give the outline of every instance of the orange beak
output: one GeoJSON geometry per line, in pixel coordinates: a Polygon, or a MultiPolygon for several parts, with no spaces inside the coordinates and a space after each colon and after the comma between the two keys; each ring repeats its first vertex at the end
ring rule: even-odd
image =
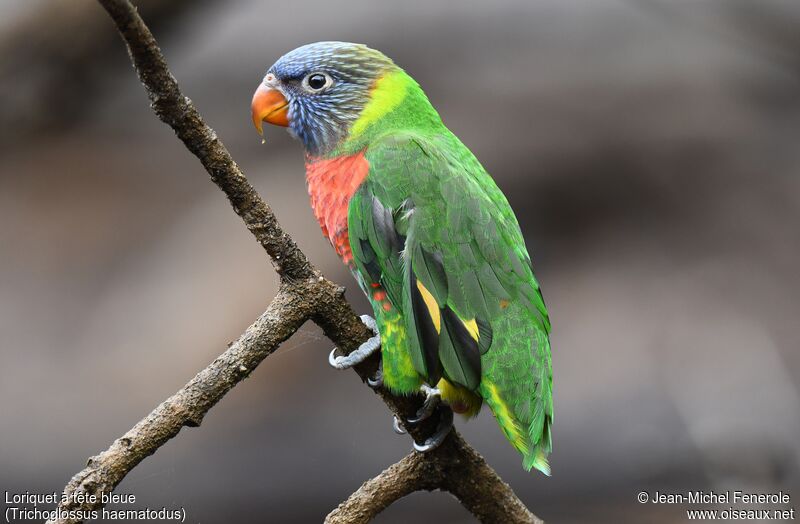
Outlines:
{"type": "Polygon", "coordinates": [[[271,124],[286,127],[289,125],[287,112],[289,103],[280,91],[266,87],[262,82],[257,89],[254,94],[251,105],[253,123],[260,134],[263,134],[262,123],[265,121],[271,124]]]}

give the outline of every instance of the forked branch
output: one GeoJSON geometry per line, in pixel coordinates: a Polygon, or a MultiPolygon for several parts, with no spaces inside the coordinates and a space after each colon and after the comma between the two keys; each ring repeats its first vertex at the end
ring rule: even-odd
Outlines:
{"type": "Polygon", "coordinates": [[[478,453],[466,443],[460,435],[453,433],[442,445],[427,454],[411,453],[385,470],[378,476],[369,480],[326,517],[325,524],[365,524],[397,500],[416,491],[444,490],[452,494],[476,517],[483,522],[544,524],[541,520],[529,511],[478,453]]]}
{"type": "MultiPolygon", "coordinates": [[[[179,433],[182,428],[199,426],[207,412],[228,392],[308,320],[313,320],[344,353],[350,353],[371,335],[344,298],[344,289],[327,280],[313,267],[288,234],[283,231],[271,209],[250,184],[215,133],[203,120],[189,99],[183,95],[154,38],[129,0],[98,0],[113,19],[126,44],[135,69],[151,100],[151,106],[160,119],[171,127],[182,142],[200,161],[215,183],[227,196],[233,208],[266,251],[281,279],[280,290],[267,309],[229,348],[174,395],[161,404],[106,450],[89,460],[87,467],[75,475],[65,487],[67,501],[58,507],[65,511],[87,511],[101,508],[101,495],[111,493],[134,467],[179,433]],[[95,496],[94,502],[75,494],[95,496]]],[[[438,449],[426,454],[413,453],[365,484],[327,517],[328,522],[367,522],[397,499],[414,491],[441,489],[454,494],[462,504],[483,522],[524,523],[539,522],[475,450],[454,431],[438,449]]],[[[395,415],[408,419],[421,406],[422,397],[396,397],[381,388],[376,391],[395,415]]],[[[418,427],[410,429],[411,436],[420,443],[431,434],[437,423],[437,417],[432,417],[418,427]]],[[[377,370],[377,356],[354,368],[363,381],[377,370]]],[[[66,514],[49,522],[61,524],[82,522],[66,514]]]]}

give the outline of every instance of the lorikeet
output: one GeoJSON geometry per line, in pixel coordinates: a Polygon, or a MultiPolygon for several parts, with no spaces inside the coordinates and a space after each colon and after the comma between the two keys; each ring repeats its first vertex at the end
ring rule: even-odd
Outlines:
{"type": "MultiPolygon", "coordinates": [[[[551,449],[552,376],[549,340],[550,322],[518,222],[505,196],[468,148],[444,124],[418,84],[386,56],[361,44],[321,42],[302,46],[283,56],[268,70],[252,101],[253,120],[260,133],[263,121],[286,127],[305,147],[307,180],[312,207],[323,231],[370,300],[376,318],[362,317],[377,335],[348,357],[330,355],[331,364],[340,369],[354,365],[379,348],[382,354],[382,384],[395,393],[408,394],[422,390],[429,397],[414,423],[431,413],[439,396],[456,412],[473,417],[486,401],[507,439],[523,456],[524,469],[536,468],[549,475],[547,457],[551,449]]],[[[423,451],[438,445],[452,425],[452,411],[448,425],[416,449],[423,451]]]]}

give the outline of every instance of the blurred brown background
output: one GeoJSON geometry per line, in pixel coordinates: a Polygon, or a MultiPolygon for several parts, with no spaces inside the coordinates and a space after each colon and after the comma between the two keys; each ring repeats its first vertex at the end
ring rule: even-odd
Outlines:
{"type": "MultiPolygon", "coordinates": [[[[525,472],[488,412],[459,428],[535,512],[549,522],[683,522],[685,506],[642,506],[635,501],[639,490],[787,490],[800,500],[800,333],[800,233],[800,4],[793,0],[528,0],[489,2],[168,1],[140,1],[178,80],[296,240],[328,276],[349,286],[349,298],[365,313],[365,302],[317,228],[306,197],[300,146],[272,127],[262,147],[249,121],[249,99],[266,68],[282,54],[306,42],[334,39],[363,42],[387,53],[419,80],[445,120],[492,173],[518,213],[552,316],[556,409],[552,479],[525,472]]],[[[0,448],[0,491],[52,491],[223,350],[268,305],[277,279],[262,252],[197,162],[154,115],[103,10],[88,0],[4,0],[0,5],[0,448]]],[[[330,343],[308,325],[210,413],[201,428],[185,431],[129,475],[117,491],[137,495],[137,507],[186,507],[189,523],[316,522],[367,479],[410,450],[410,440],[393,435],[387,410],[352,374],[332,371],[325,362],[330,343]]],[[[422,493],[406,498],[383,514],[377,522],[471,522],[471,516],[445,494],[422,493]]]]}

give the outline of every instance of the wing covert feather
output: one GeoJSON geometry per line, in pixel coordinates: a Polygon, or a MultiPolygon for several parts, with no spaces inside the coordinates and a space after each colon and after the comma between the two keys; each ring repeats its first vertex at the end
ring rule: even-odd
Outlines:
{"type": "Polygon", "coordinates": [[[350,228],[373,249],[353,249],[357,269],[365,279],[375,278],[377,266],[393,302],[404,314],[409,341],[408,348],[417,371],[429,380],[442,376],[473,391],[479,391],[493,411],[508,439],[525,455],[524,466],[546,470],[546,456],[550,448],[549,428],[552,418],[552,378],[549,339],[550,323],[538,284],[534,276],[520,227],[505,197],[471,153],[453,136],[425,137],[409,133],[387,136],[366,150],[371,172],[360,190],[360,211],[350,213],[350,228]]]}

